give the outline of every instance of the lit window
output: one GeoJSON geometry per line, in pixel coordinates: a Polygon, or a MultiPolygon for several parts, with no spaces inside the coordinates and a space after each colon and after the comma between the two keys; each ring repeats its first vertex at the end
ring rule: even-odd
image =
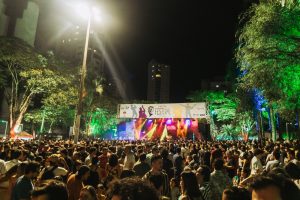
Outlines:
{"type": "Polygon", "coordinates": [[[156,74],[155,77],[160,78],[162,76],[160,74],[156,74]]]}

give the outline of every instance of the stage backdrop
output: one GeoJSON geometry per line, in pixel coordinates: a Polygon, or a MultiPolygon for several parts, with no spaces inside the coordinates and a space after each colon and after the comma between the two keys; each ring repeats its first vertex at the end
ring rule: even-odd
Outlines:
{"type": "Polygon", "coordinates": [[[206,103],[181,103],[159,104],[120,104],[118,107],[118,117],[121,118],[205,118],[206,116],[206,103]]]}

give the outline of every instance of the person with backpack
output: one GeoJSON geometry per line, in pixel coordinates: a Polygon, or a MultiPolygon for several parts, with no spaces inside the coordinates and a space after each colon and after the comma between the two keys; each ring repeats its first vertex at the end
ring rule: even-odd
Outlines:
{"type": "Polygon", "coordinates": [[[57,154],[53,154],[48,158],[49,166],[45,167],[41,172],[39,178],[42,181],[53,179],[58,176],[63,178],[64,180],[67,176],[68,172],[65,168],[59,166],[59,159],[64,159],[57,154]]]}

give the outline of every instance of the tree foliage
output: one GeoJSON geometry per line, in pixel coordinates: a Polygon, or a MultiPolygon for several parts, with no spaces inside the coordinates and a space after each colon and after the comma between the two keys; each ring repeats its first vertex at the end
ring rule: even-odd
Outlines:
{"type": "Polygon", "coordinates": [[[236,92],[228,94],[222,91],[194,91],[188,98],[189,100],[194,101],[205,101],[208,105],[210,118],[211,130],[216,139],[236,139],[242,136],[247,139],[249,135],[253,135],[255,133],[254,126],[254,121],[252,116],[252,112],[244,110],[238,112],[241,102],[236,92]]]}
{"type": "Polygon", "coordinates": [[[194,102],[200,102],[202,101],[207,102],[210,114],[216,116],[217,121],[225,122],[234,119],[236,112],[238,101],[234,94],[225,94],[225,92],[221,91],[195,91],[186,98],[194,102]]]}
{"type": "MultiPolygon", "coordinates": [[[[10,116],[10,127],[12,132],[14,127],[20,124],[32,101],[36,95],[41,95],[46,103],[54,105],[59,105],[58,100],[63,102],[62,94],[72,95],[73,93],[74,87],[72,87],[72,76],[67,76],[54,69],[50,68],[50,63],[48,63],[48,59],[37,52],[31,47],[20,39],[12,38],[0,37],[0,55],[1,73],[6,74],[0,86],[4,89],[5,94],[5,98],[9,106],[10,116]]],[[[68,99],[68,105],[73,102],[68,99]]]]}
{"type": "Polygon", "coordinates": [[[281,109],[286,109],[290,110],[299,109],[300,94],[300,81],[299,77],[300,69],[300,22],[300,6],[298,1],[286,1],[284,6],[278,1],[263,1],[258,4],[254,4],[243,16],[242,20],[248,20],[238,33],[240,45],[236,53],[236,58],[243,75],[240,79],[240,86],[247,89],[252,89],[257,88],[261,90],[263,94],[267,99],[271,107],[281,106],[281,109]]]}

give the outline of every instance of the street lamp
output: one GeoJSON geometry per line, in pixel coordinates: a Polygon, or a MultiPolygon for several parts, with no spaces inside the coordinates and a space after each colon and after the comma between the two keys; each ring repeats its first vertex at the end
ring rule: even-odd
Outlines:
{"type": "Polygon", "coordinates": [[[87,56],[88,50],[89,40],[91,25],[91,18],[93,13],[97,15],[97,10],[90,5],[86,6],[80,6],[80,8],[82,12],[82,14],[87,15],[88,18],[87,22],[87,26],[85,42],[84,49],[83,57],[83,61],[81,69],[81,73],[80,84],[78,95],[78,103],[76,109],[76,115],[74,123],[74,127],[73,131],[74,135],[74,142],[77,143],[78,141],[79,134],[80,130],[80,121],[83,109],[83,101],[85,90],[85,83],[87,68],[87,56]]]}

